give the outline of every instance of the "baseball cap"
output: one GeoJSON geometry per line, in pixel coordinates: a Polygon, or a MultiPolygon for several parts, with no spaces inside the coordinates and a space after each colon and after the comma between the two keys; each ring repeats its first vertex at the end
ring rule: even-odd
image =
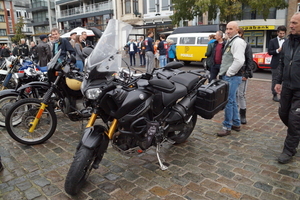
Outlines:
{"type": "Polygon", "coordinates": [[[46,38],[48,38],[48,36],[46,35],[41,35],[39,36],[41,40],[42,40],[46,38]]]}

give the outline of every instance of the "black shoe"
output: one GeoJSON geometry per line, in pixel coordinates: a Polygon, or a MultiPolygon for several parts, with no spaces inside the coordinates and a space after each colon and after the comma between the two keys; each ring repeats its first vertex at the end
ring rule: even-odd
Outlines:
{"type": "Polygon", "coordinates": [[[278,102],[279,102],[279,97],[278,99],[277,95],[274,95],[273,97],[273,101],[278,102]]]}
{"type": "Polygon", "coordinates": [[[3,169],[3,166],[0,160],[0,173],[3,169]]]}
{"type": "Polygon", "coordinates": [[[292,156],[290,156],[285,153],[281,153],[279,157],[278,158],[278,162],[282,164],[286,164],[290,162],[292,160],[292,156]]]}
{"type": "Polygon", "coordinates": [[[240,109],[240,116],[241,124],[247,124],[246,115],[246,109],[240,109]]]}

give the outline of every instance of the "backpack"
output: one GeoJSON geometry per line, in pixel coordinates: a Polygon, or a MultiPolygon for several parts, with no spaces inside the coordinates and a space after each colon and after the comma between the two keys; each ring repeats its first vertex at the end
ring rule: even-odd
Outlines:
{"type": "MultiPolygon", "coordinates": [[[[248,42],[244,41],[246,42],[245,55],[245,62],[242,68],[241,69],[244,77],[248,78],[252,78],[253,76],[253,71],[255,67],[255,64],[253,60],[253,55],[251,46],[248,42]]],[[[240,37],[240,38],[242,37],[238,36],[236,37],[224,46],[223,53],[225,50],[229,45],[235,38],[240,37]]]]}

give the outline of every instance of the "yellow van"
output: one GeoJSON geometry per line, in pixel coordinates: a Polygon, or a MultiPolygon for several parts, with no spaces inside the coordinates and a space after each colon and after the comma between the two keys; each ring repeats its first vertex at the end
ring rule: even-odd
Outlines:
{"type": "Polygon", "coordinates": [[[209,40],[209,35],[213,33],[181,33],[179,34],[173,34],[169,35],[167,39],[173,40],[175,44],[176,42],[176,59],[179,61],[183,61],[186,65],[196,61],[201,62],[205,65],[205,55],[207,48],[207,47],[209,40]]]}

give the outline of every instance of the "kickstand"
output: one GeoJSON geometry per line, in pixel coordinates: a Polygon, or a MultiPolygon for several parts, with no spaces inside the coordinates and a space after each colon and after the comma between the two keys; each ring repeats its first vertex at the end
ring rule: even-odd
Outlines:
{"type": "Polygon", "coordinates": [[[157,144],[156,148],[156,152],[157,158],[158,159],[161,170],[165,170],[169,168],[163,164],[161,160],[159,155],[160,149],[160,144],[157,144]]]}

